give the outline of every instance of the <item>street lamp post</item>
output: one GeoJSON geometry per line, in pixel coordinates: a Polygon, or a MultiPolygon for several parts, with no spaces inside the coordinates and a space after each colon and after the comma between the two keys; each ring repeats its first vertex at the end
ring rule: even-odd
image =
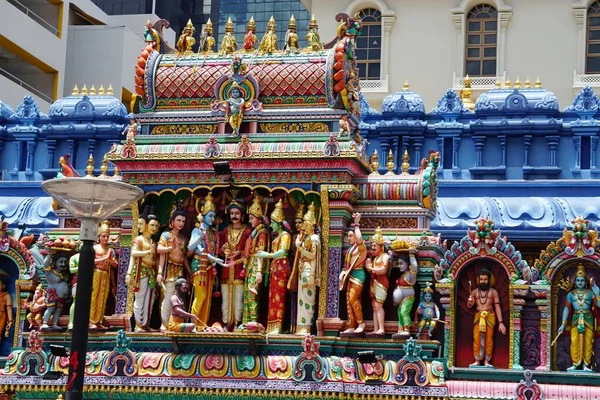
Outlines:
{"type": "Polygon", "coordinates": [[[143,196],[143,191],[135,186],[114,180],[89,177],[54,179],[46,181],[41,184],[43,190],[51,196],[73,216],[81,220],[80,239],[83,243],[80,252],[80,256],[73,329],[71,339],[70,357],[66,396],[66,400],[83,400],[83,393],[85,367],[88,339],[88,331],[93,281],[93,272],[95,255],[93,246],[97,238],[98,222],[125,208],[143,196]]]}

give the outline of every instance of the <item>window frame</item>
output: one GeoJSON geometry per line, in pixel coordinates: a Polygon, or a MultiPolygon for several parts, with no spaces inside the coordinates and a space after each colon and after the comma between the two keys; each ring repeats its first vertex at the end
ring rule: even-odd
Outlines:
{"type": "Polygon", "coordinates": [[[366,7],[359,11],[359,15],[362,21],[362,26],[361,35],[357,39],[356,51],[366,50],[367,54],[367,58],[365,59],[357,57],[357,65],[365,65],[365,75],[363,76],[359,74],[359,78],[361,81],[374,80],[381,80],[383,55],[382,37],[383,27],[383,16],[380,10],[373,7],[366,7]],[[379,72],[376,77],[369,78],[369,67],[372,65],[379,65],[379,72]],[[374,50],[379,50],[379,58],[375,59],[369,58],[369,53],[374,50]],[[380,26],[379,35],[370,35],[371,27],[380,26]],[[372,38],[378,38],[378,47],[373,47],[371,50],[370,42],[372,38]],[[359,47],[358,44],[360,39],[366,39],[367,44],[366,48],[359,47]],[[365,13],[369,11],[369,15],[365,13]]]}
{"type": "Polygon", "coordinates": [[[600,18],[600,0],[594,0],[589,6],[586,11],[586,16],[585,20],[586,24],[585,35],[585,57],[584,66],[586,74],[600,74],[600,66],[595,71],[588,67],[590,59],[596,59],[600,60],[600,50],[595,53],[589,53],[590,46],[597,45],[600,47],[600,39],[590,39],[590,32],[600,32],[600,24],[593,27],[590,23],[591,18],[600,18]],[[593,10],[591,9],[596,8],[593,10]]]}
{"type": "Polygon", "coordinates": [[[493,5],[486,3],[480,3],[469,10],[465,22],[465,37],[464,66],[463,70],[465,75],[482,77],[491,76],[497,76],[498,48],[498,32],[499,18],[498,11],[493,5]],[[490,61],[494,62],[493,73],[485,73],[485,63],[490,61]],[[469,63],[476,62],[479,64],[478,73],[469,72],[469,63]],[[494,43],[486,43],[488,35],[495,35],[494,43]],[[494,56],[492,57],[485,55],[487,49],[494,49],[494,56]],[[472,37],[479,37],[479,43],[472,44],[469,39],[472,37]],[[489,22],[495,22],[495,29],[486,30],[489,22]],[[479,23],[479,30],[473,30],[470,29],[472,23],[479,23]],[[478,56],[469,56],[469,50],[478,50],[478,56]]]}

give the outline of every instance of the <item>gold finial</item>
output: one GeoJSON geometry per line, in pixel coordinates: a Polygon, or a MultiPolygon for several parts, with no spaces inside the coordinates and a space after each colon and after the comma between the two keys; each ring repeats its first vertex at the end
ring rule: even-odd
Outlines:
{"type": "Polygon", "coordinates": [[[101,84],[99,89],[98,90],[98,95],[103,95],[101,96],[105,95],[105,90],[103,85],[101,84]]]}
{"type": "Polygon", "coordinates": [[[405,79],[405,84],[404,82],[403,89],[404,91],[408,91],[410,89],[410,85],[407,79],[405,79]]]}
{"type": "Polygon", "coordinates": [[[94,85],[92,83],[91,89],[90,87],[89,93],[90,95],[95,96],[96,94],[96,90],[94,85]]]}
{"type": "Polygon", "coordinates": [[[71,96],[79,96],[79,90],[77,85],[75,85],[72,91],[71,96]]]}
{"type": "Polygon", "coordinates": [[[270,216],[271,220],[280,223],[285,219],[285,216],[283,210],[283,203],[281,198],[276,204],[274,209],[270,216]]]}
{"type": "Polygon", "coordinates": [[[498,78],[495,83],[495,85],[496,89],[500,89],[502,85],[502,83],[498,78]]]}
{"type": "Polygon", "coordinates": [[[385,239],[382,232],[381,228],[378,226],[375,231],[375,234],[371,237],[371,241],[381,246],[383,246],[385,242],[385,239]]]}
{"type": "Polygon", "coordinates": [[[62,394],[59,394],[56,400],[64,400],[64,398],[62,394]]]}
{"type": "Polygon", "coordinates": [[[514,84],[514,88],[519,89],[521,88],[521,82],[519,76],[517,76],[517,78],[514,84]]]}
{"type": "Polygon", "coordinates": [[[267,24],[267,31],[271,30],[275,31],[276,27],[276,21],[274,19],[273,14],[267,24]]]}
{"type": "Polygon", "coordinates": [[[114,171],[114,176],[115,178],[119,178],[119,180],[121,176],[120,171],[120,169],[115,164],[114,171]]]}
{"type": "Polygon", "coordinates": [[[88,94],[88,90],[86,85],[84,84],[81,90],[81,95],[86,95],[88,94]]]}
{"type": "Polygon", "coordinates": [[[233,33],[234,31],[233,23],[231,17],[229,17],[227,22],[226,24],[225,31],[229,33],[233,33]]]}
{"type": "Polygon", "coordinates": [[[394,161],[394,155],[391,149],[390,149],[388,153],[386,166],[388,170],[389,171],[385,174],[388,175],[395,175],[394,170],[395,166],[394,161]]]}
{"type": "Polygon", "coordinates": [[[309,31],[311,29],[318,29],[318,24],[316,19],[314,15],[313,13],[310,21],[308,27],[309,31]]]}
{"type": "Polygon", "coordinates": [[[467,74],[464,80],[464,88],[471,88],[471,79],[468,74],[467,74]]]}
{"type": "Polygon", "coordinates": [[[187,23],[186,24],[186,25],[185,29],[194,30],[194,28],[193,24],[191,20],[191,18],[189,18],[187,23]]]}
{"type": "Polygon", "coordinates": [[[540,80],[539,75],[536,80],[535,85],[534,87],[537,88],[542,88],[542,82],[540,80]]]}
{"type": "Polygon", "coordinates": [[[252,33],[255,33],[256,29],[256,24],[253,16],[252,16],[247,25],[247,29],[248,31],[252,31],[252,33]]]}
{"type": "Polygon", "coordinates": [[[114,94],[113,89],[111,84],[109,84],[109,86],[106,92],[106,95],[111,96],[115,95],[114,94]]]}
{"type": "Polygon", "coordinates": [[[107,176],[106,174],[108,170],[108,162],[107,155],[105,154],[102,160],[100,170],[101,173],[99,177],[104,178],[108,177],[107,176]]]}
{"type": "Polygon", "coordinates": [[[511,82],[509,77],[508,76],[505,82],[505,88],[511,88],[512,84],[512,82],[511,82]]]}
{"type": "Polygon", "coordinates": [[[89,177],[93,177],[94,165],[93,153],[92,155],[91,153],[88,159],[86,168],[87,176],[89,177]]]}
{"type": "Polygon", "coordinates": [[[529,76],[527,76],[527,79],[526,79],[524,88],[526,89],[530,89],[532,86],[531,87],[531,82],[529,76]]]}
{"type": "Polygon", "coordinates": [[[288,23],[288,29],[289,29],[295,32],[296,28],[296,21],[293,14],[292,14],[288,23]]]}
{"type": "Polygon", "coordinates": [[[372,172],[371,175],[380,175],[378,169],[380,165],[379,160],[378,151],[375,149],[371,157],[371,168],[372,172]]]}
{"type": "Polygon", "coordinates": [[[409,162],[410,160],[409,155],[407,149],[405,149],[405,151],[403,155],[403,161],[401,165],[402,173],[402,175],[408,175],[409,173],[410,164],[409,162]]]}

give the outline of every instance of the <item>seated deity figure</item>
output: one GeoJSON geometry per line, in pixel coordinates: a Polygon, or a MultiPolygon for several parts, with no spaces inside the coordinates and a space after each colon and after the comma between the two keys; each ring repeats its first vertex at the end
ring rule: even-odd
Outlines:
{"type": "Polygon", "coordinates": [[[308,44],[306,51],[320,51],[324,49],[323,44],[321,43],[317,22],[314,15],[313,15],[309,23],[308,30],[306,37],[308,44]]]}
{"type": "Polygon", "coordinates": [[[592,372],[592,358],[594,350],[595,328],[595,317],[593,313],[594,308],[600,308],[600,289],[596,283],[594,278],[588,278],[584,265],[579,265],[576,270],[573,290],[568,293],[565,300],[562,316],[562,322],[558,330],[558,336],[562,335],[567,325],[570,325],[570,336],[571,340],[570,349],[570,354],[572,362],[572,366],[568,368],[568,371],[575,371],[581,369],[587,372],[592,372]],[[590,289],[588,288],[588,281],[590,289]]]}
{"type": "Polygon", "coordinates": [[[196,332],[196,326],[200,321],[197,316],[184,310],[185,304],[183,298],[188,292],[188,285],[185,278],[178,278],[175,282],[175,293],[170,297],[171,311],[169,316],[169,320],[167,324],[167,330],[173,332],[196,332]],[[186,318],[192,319],[193,323],[185,323],[186,318]]]}
{"type": "Polygon", "coordinates": [[[433,290],[431,287],[431,283],[427,282],[427,287],[423,291],[423,300],[418,304],[417,313],[421,318],[418,325],[418,334],[419,336],[424,329],[427,329],[428,335],[430,338],[440,318],[440,312],[438,306],[433,301],[433,290]]]}
{"type": "Polygon", "coordinates": [[[45,299],[45,291],[40,283],[36,288],[35,292],[31,301],[26,303],[26,308],[30,311],[27,315],[26,318],[29,323],[29,329],[35,328],[39,328],[42,324],[42,317],[44,312],[46,308],[45,299]]]}
{"type": "Polygon", "coordinates": [[[256,257],[263,258],[272,259],[269,270],[269,297],[268,318],[267,333],[272,334],[277,334],[281,333],[282,324],[285,311],[287,284],[291,271],[288,255],[291,243],[290,228],[284,217],[282,200],[278,200],[274,210],[271,214],[271,227],[274,238],[272,242],[272,253],[265,251],[259,251],[256,257]]]}
{"type": "Polygon", "coordinates": [[[255,44],[257,40],[255,33],[256,28],[256,24],[253,16],[250,20],[248,23],[247,28],[247,32],[244,38],[244,42],[243,47],[246,52],[253,52],[255,49],[255,44]]]}
{"type": "Polygon", "coordinates": [[[365,265],[365,269],[371,274],[370,295],[373,309],[374,334],[381,335],[385,334],[385,312],[383,308],[386,299],[389,286],[388,274],[390,266],[390,259],[388,254],[384,250],[385,241],[380,228],[378,227],[374,235],[371,239],[373,252],[373,259],[367,258],[365,265]]]}
{"type": "Polygon", "coordinates": [[[157,252],[159,255],[157,283],[162,286],[164,299],[161,305],[161,330],[166,330],[171,312],[171,299],[175,293],[175,285],[178,278],[182,277],[185,271],[190,278],[192,275],[188,260],[186,256],[187,251],[186,246],[186,239],[181,232],[185,226],[186,220],[185,211],[181,208],[173,210],[169,223],[169,230],[162,233],[157,246],[157,252]]]}
{"type": "Polygon", "coordinates": [[[467,301],[467,307],[471,308],[475,306],[476,312],[473,324],[473,354],[476,361],[469,366],[474,367],[480,366],[483,360],[485,367],[493,368],[491,361],[494,345],[494,337],[496,324],[498,321],[498,329],[502,334],[506,334],[506,329],[503,320],[499,294],[495,289],[491,287],[491,272],[487,269],[483,268],[478,271],[478,287],[471,292],[467,301]]]}
{"type": "Polygon", "coordinates": [[[140,234],[132,242],[130,262],[126,278],[126,285],[133,285],[134,295],[134,317],[136,326],[134,331],[141,332],[150,330],[150,319],[155,298],[156,274],[157,276],[156,263],[156,257],[157,253],[156,244],[152,237],[158,232],[159,226],[159,222],[156,216],[150,214],[140,216],[137,227],[140,234]]]}
{"type": "Polygon", "coordinates": [[[192,253],[194,258],[191,265],[192,279],[194,287],[194,293],[191,313],[199,318],[195,323],[199,326],[207,326],[211,303],[214,278],[217,272],[214,264],[222,265],[224,261],[217,257],[218,250],[217,243],[218,234],[216,230],[213,226],[216,216],[216,208],[210,191],[205,198],[198,219],[199,223],[192,233],[188,249],[190,256],[192,253]]]}
{"type": "Polygon", "coordinates": [[[298,36],[296,32],[297,31],[296,22],[294,16],[292,15],[288,24],[288,29],[285,36],[285,41],[284,50],[288,53],[297,53],[299,49],[298,48],[298,36]]]}
{"type": "Polygon", "coordinates": [[[278,50],[277,38],[276,31],[276,26],[275,21],[272,16],[267,26],[267,29],[259,45],[259,52],[261,55],[266,54],[271,54],[278,50]]]}
{"type": "Polygon", "coordinates": [[[98,235],[98,243],[94,245],[95,257],[93,283],[90,316],[89,329],[105,329],[105,315],[106,305],[110,289],[110,280],[111,268],[116,268],[118,264],[117,258],[114,250],[107,245],[110,237],[110,227],[108,221],[103,221],[100,225],[98,235]]]}
{"type": "Polygon", "coordinates": [[[234,53],[238,48],[238,44],[234,35],[233,34],[234,31],[233,26],[234,25],[230,17],[225,28],[225,33],[222,40],[220,48],[219,55],[224,56],[234,53]]]}
{"type": "Polygon", "coordinates": [[[179,53],[188,53],[192,51],[192,48],[196,41],[194,37],[195,29],[190,18],[187,23],[183,31],[176,44],[176,48],[179,53]]]}

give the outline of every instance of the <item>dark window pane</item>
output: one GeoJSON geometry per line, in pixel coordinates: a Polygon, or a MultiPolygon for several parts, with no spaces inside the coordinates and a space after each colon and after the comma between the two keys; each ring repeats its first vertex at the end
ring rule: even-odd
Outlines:
{"type": "Polygon", "coordinates": [[[379,49],[369,49],[368,55],[368,59],[371,60],[376,60],[381,59],[381,50],[379,49]]]}
{"type": "Polygon", "coordinates": [[[374,80],[378,80],[381,78],[380,73],[380,64],[378,63],[370,63],[368,66],[368,79],[374,80]]]}
{"type": "Polygon", "coordinates": [[[588,26],[600,26],[600,17],[596,16],[594,17],[590,17],[588,21],[588,26]]]}
{"type": "Polygon", "coordinates": [[[480,44],[480,35],[468,35],[468,44],[480,44]]]}
{"type": "Polygon", "coordinates": [[[495,44],[496,42],[496,34],[491,34],[489,35],[485,35],[484,42],[486,44],[495,44]]]}
{"type": "Polygon", "coordinates": [[[481,22],[479,21],[475,21],[473,22],[468,22],[468,31],[480,31],[481,29],[481,22]]]}
{"type": "Polygon", "coordinates": [[[591,40],[600,40],[600,30],[589,30],[588,35],[588,39],[591,40]]]}
{"type": "Polygon", "coordinates": [[[380,38],[376,37],[375,38],[371,38],[370,41],[369,47],[372,48],[380,48],[381,44],[380,38]]]}
{"type": "Polygon", "coordinates": [[[480,48],[468,48],[467,51],[467,57],[470,58],[479,58],[480,56],[480,48]]]}
{"type": "Polygon", "coordinates": [[[484,51],[484,57],[488,58],[492,57],[495,58],[496,56],[496,49],[495,47],[493,48],[485,48],[484,51]]]}
{"type": "Polygon", "coordinates": [[[358,63],[357,66],[358,66],[359,74],[359,79],[366,79],[366,64],[364,63],[358,63]]]}
{"type": "Polygon", "coordinates": [[[485,60],[487,61],[483,61],[483,76],[495,76],[496,74],[496,60],[485,60]]]}
{"type": "Polygon", "coordinates": [[[485,24],[485,30],[488,31],[496,31],[497,29],[497,21],[486,21],[485,24]]]}
{"type": "Polygon", "coordinates": [[[466,74],[473,76],[480,76],[480,61],[467,61],[466,64],[466,74]]]}
{"type": "Polygon", "coordinates": [[[588,47],[588,54],[593,54],[600,53],[600,44],[589,44],[588,47]]]}
{"type": "Polygon", "coordinates": [[[381,25],[379,24],[375,25],[370,26],[370,35],[373,36],[380,36],[381,34],[381,25]]]}
{"type": "Polygon", "coordinates": [[[366,49],[362,50],[358,49],[356,51],[356,57],[360,60],[367,60],[368,58],[368,54],[366,49]]]}
{"type": "Polygon", "coordinates": [[[364,37],[359,37],[356,42],[358,50],[359,49],[363,49],[368,47],[368,38],[364,37]]]}

